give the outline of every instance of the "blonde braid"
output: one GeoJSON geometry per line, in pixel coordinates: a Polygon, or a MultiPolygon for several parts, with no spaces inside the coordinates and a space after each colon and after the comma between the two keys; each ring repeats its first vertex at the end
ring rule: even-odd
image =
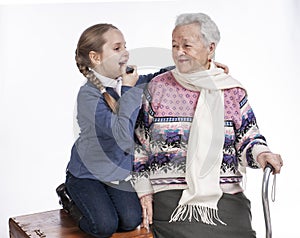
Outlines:
{"type": "Polygon", "coordinates": [[[107,93],[105,88],[101,82],[96,76],[93,71],[90,70],[89,67],[82,65],[81,66],[78,62],[77,65],[77,66],[79,70],[91,83],[97,87],[102,94],[106,102],[112,111],[113,113],[117,113],[118,109],[118,104],[116,100],[108,93],[107,93]]]}
{"type": "Polygon", "coordinates": [[[79,42],[78,40],[77,48],[75,52],[75,60],[78,68],[81,73],[93,84],[98,88],[104,97],[106,102],[112,111],[113,113],[117,113],[118,109],[118,104],[114,98],[109,94],[107,93],[105,88],[101,82],[96,76],[90,69],[94,67],[91,62],[89,56],[89,52],[94,51],[98,53],[101,53],[103,49],[103,46],[106,42],[104,35],[108,30],[113,29],[117,29],[116,27],[110,24],[102,23],[104,24],[97,24],[90,27],[85,30],[80,37],[79,42]]]}

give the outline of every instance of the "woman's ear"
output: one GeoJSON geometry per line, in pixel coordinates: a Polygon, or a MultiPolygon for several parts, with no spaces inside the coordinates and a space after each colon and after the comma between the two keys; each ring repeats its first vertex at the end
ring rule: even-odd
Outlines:
{"type": "Polygon", "coordinates": [[[89,53],[89,57],[91,62],[93,66],[99,65],[101,62],[100,58],[100,54],[94,51],[90,51],[89,53]]]}
{"type": "Polygon", "coordinates": [[[210,44],[208,48],[208,54],[209,52],[208,56],[208,60],[210,60],[214,59],[215,52],[216,46],[214,42],[210,43],[210,44]]]}

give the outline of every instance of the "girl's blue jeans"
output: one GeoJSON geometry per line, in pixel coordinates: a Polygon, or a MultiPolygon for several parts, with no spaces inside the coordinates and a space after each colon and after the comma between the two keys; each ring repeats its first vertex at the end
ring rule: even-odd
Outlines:
{"type": "Polygon", "coordinates": [[[77,178],[68,172],[66,179],[66,187],[69,194],[81,212],[83,216],[79,223],[80,228],[87,233],[95,237],[102,238],[109,237],[114,233],[118,231],[129,231],[135,229],[142,221],[142,211],[139,199],[137,195],[129,182],[122,181],[117,185],[109,183],[104,183],[98,180],[81,178],[77,178]]]}

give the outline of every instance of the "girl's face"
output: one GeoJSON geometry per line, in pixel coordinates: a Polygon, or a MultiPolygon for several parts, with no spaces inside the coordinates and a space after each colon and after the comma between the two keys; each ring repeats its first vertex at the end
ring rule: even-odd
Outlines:
{"type": "Polygon", "coordinates": [[[106,32],[103,36],[106,42],[103,46],[102,53],[99,54],[99,62],[95,66],[95,70],[102,75],[114,79],[122,75],[121,68],[122,66],[127,64],[129,58],[129,54],[126,48],[126,43],[123,35],[120,30],[116,29],[111,29],[106,32]]]}

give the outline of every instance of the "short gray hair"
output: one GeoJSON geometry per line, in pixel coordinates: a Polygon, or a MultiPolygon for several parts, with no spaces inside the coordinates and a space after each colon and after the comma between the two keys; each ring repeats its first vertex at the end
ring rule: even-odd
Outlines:
{"type": "Polygon", "coordinates": [[[208,47],[211,43],[215,43],[216,47],[220,40],[220,33],[218,28],[214,21],[207,15],[203,13],[185,13],[178,16],[175,23],[175,27],[194,23],[198,23],[200,26],[200,32],[203,37],[204,42],[208,47]]]}

